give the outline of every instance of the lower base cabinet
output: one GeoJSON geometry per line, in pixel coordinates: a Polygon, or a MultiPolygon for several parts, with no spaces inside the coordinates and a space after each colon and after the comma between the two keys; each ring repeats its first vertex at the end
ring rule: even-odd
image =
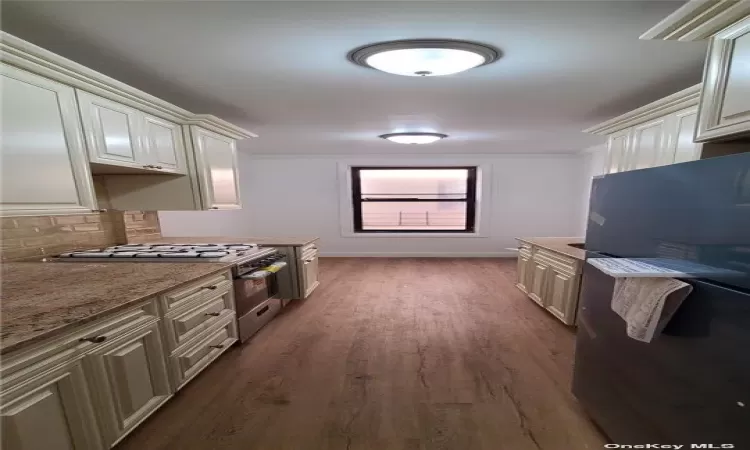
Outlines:
{"type": "Polygon", "coordinates": [[[520,290],[527,294],[529,298],[547,310],[564,323],[568,325],[575,325],[576,320],[582,261],[550,250],[523,242],[520,242],[517,270],[518,279],[516,285],[520,290]]]}
{"type": "MultiPolygon", "coordinates": [[[[177,306],[167,300],[185,294],[185,285],[125,310],[30,347],[3,356],[0,372],[0,413],[2,450],[105,450],[115,445],[170,398],[175,392],[209,365],[237,341],[234,301],[231,284],[225,284],[224,291],[211,295],[187,295],[191,300],[177,306]],[[170,349],[169,330],[164,321],[189,317],[191,312],[199,312],[207,317],[199,321],[182,321],[196,329],[205,325],[204,330],[175,349],[170,349]],[[217,312],[212,308],[217,299],[221,300],[217,312]]],[[[193,283],[195,289],[215,292],[218,275],[212,275],[193,283]]],[[[220,279],[231,279],[228,270],[220,279]]]]}
{"type": "Polygon", "coordinates": [[[104,448],[99,433],[93,406],[83,369],[82,361],[78,360],[37,375],[27,382],[21,382],[3,393],[0,411],[2,418],[2,448],[8,450],[45,450],[100,449],[104,448]]]}
{"type": "Polygon", "coordinates": [[[171,393],[160,331],[158,322],[154,321],[105,344],[85,358],[86,368],[95,394],[94,398],[105,442],[110,447],[170,398],[171,393]]]}

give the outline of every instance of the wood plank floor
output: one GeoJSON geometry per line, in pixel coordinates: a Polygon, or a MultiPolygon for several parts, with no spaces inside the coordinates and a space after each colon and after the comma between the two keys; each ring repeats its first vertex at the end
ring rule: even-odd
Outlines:
{"type": "Polygon", "coordinates": [[[577,450],[602,448],[605,442],[570,393],[575,334],[515,289],[515,260],[492,259],[417,259],[333,258],[321,260],[321,285],[309,300],[294,303],[246,345],[229,351],[117,447],[121,450],[262,449],[324,449],[577,450]]]}

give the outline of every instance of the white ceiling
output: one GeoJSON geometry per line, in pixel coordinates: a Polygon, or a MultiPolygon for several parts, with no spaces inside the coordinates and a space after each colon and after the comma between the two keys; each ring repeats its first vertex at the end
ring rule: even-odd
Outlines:
{"type": "Polygon", "coordinates": [[[572,153],[601,142],[601,138],[583,134],[579,130],[699,82],[706,44],[637,40],[640,34],[680,6],[681,1],[459,1],[447,2],[425,1],[277,1],[238,1],[105,1],[3,2],[2,29],[197,113],[212,113],[253,130],[261,136],[241,146],[255,153],[518,153],[572,153]],[[453,76],[429,78],[399,77],[356,66],[346,60],[346,53],[357,46],[380,41],[407,38],[450,38],[479,41],[499,47],[505,55],[496,63],[453,76]],[[405,147],[376,138],[379,134],[403,130],[429,130],[450,134],[450,138],[436,144],[405,147]]]}

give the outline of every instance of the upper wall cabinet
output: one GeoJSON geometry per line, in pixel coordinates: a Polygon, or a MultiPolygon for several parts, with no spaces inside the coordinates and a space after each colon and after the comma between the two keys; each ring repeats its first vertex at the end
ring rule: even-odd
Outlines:
{"type": "Polygon", "coordinates": [[[698,110],[697,105],[701,86],[697,85],[586,130],[584,132],[608,136],[604,173],[612,173],[646,168],[700,159],[702,145],[693,142],[693,134],[698,110]]]}
{"type": "Polygon", "coordinates": [[[182,138],[181,127],[177,124],[145,113],[117,102],[79,90],[77,94],[85,133],[88,144],[90,162],[110,166],[118,166],[141,170],[185,174],[187,170],[186,166],[185,149],[182,138]]]}
{"type": "Polygon", "coordinates": [[[2,63],[0,69],[2,80],[0,128],[0,158],[2,165],[0,209],[3,215],[72,214],[91,211],[97,207],[78,115],[74,89],[65,85],[36,74],[2,63]]]}
{"type": "Polygon", "coordinates": [[[212,132],[196,126],[190,126],[190,133],[196,152],[196,161],[199,168],[199,177],[204,195],[205,206],[209,209],[237,209],[241,208],[237,157],[236,152],[236,144],[234,139],[212,132]]]}
{"type": "Polygon", "coordinates": [[[105,208],[127,210],[196,210],[240,208],[236,140],[257,136],[250,132],[214,116],[192,113],[8,34],[0,31],[0,56],[2,60],[2,107],[0,153],[3,164],[0,215],[34,215],[82,213],[98,209],[97,198],[105,208]]]}
{"type": "Polygon", "coordinates": [[[701,141],[726,138],[750,133],[750,15],[744,19],[725,29],[711,39],[704,74],[703,87],[696,136],[696,140],[701,141]]]}
{"type": "Polygon", "coordinates": [[[710,40],[703,78],[702,90],[695,134],[695,142],[719,141],[750,134],[750,0],[705,0],[688,2],[642,35],[641,39],[675,40],[682,41],[710,40]]]}

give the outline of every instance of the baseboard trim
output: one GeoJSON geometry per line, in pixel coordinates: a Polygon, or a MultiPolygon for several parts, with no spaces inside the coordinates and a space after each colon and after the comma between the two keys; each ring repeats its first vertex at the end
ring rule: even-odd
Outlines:
{"type": "Polygon", "coordinates": [[[517,257],[517,252],[511,252],[504,251],[500,252],[321,252],[319,257],[387,257],[391,258],[406,257],[448,257],[463,258],[480,257],[485,258],[489,257],[500,258],[513,258],[517,257]]]}

